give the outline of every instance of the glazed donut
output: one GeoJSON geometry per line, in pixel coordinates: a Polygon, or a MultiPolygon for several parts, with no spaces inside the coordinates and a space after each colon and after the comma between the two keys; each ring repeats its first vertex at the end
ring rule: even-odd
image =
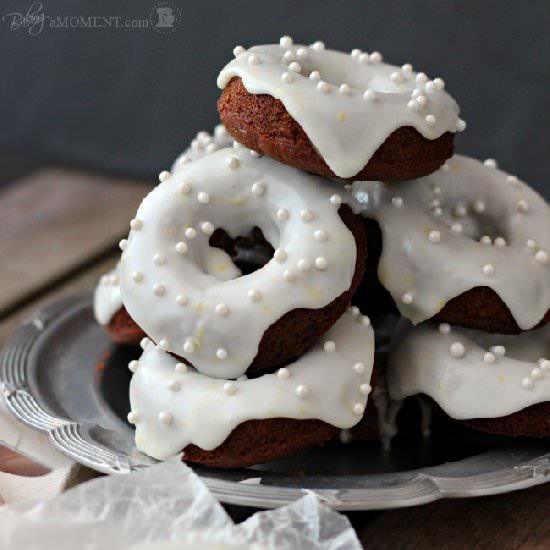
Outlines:
{"type": "Polygon", "coordinates": [[[394,339],[390,351],[388,380],[389,392],[392,399],[399,400],[411,395],[422,394],[431,397],[445,413],[454,419],[466,421],[471,427],[495,433],[541,437],[550,437],[550,359],[550,326],[513,336],[504,336],[450,326],[445,323],[438,325],[429,323],[414,327],[402,328],[394,339]]]}
{"type": "Polygon", "coordinates": [[[380,183],[358,182],[354,183],[354,194],[363,205],[363,215],[377,221],[381,229],[383,246],[378,268],[378,278],[392,296],[401,314],[415,323],[434,317],[459,325],[491,332],[516,333],[547,322],[550,318],[550,207],[541,196],[515,177],[497,169],[494,161],[486,161],[485,165],[473,159],[456,155],[435,174],[410,182],[387,185],[380,183]]]}
{"type": "Polygon", "coordinates": [[[290,37],[282,37],[279,45],[259,45],[246,50],[240,46],[234,49],[235,58],[222,69],[217,80],[218,85],[223,91],[218,102],[219,115],[227,130],[239,142],[256,151],[270,156],[279,161],[319,175],[358,180],[406,180],[431,173],[453,154],[453,133],[465,129],[465,122],[458,117],[458,105],[444,89],[443,79],[429,80],[425,73],[415,73],[409,63],[399,67],[382,63],[379,52],[370,54],[354,49],[351,54],[325,49],[321,41],[310,46],[294,45],[290,37]]]}
{"type": "Polygon", "coordinates": [[[185,360],[203,374],[218,378],[238,378],[250,369],[265,370],[285,364],[308,349],[345,311],[363,274],[365,258],[364,234],[361,219],[352,212],[358,205],[350,194],[336,194],[340,187],[330,180],[306,174],[266,158],[255,158],[247,148],[220,150],[185,166],[175,174],[166,178],[143,201],[130,225],[131,230],[121,258],[120,279],[123,302],[131,317],[160,348],[185,360]],[[227,253],[211,246],[209,240],[216,228],[222,228],[231,236],[246,234],[254,227],[259,227],[276,252],[266,266],[242,277],[227,253]]]}
{"type": "Polygon", "coordinates": [[[133,374],[130,387],[131,411],[127,417],[136,427],[136,445],[139,450],[157,459],[165,459],[184,450],[183,459],[219,467],[238,467],[269,461],[295,452],[314,443],[321,443],[344,428],[350,428],[360,420],[365,410],[369,393],[374,351],[373,331],[367,318],[350,308],[313,347],[294,363],[258,378],[233,380],[211,378],[195,371],[146,340],[140,360],[129,363],[133,374]]]}

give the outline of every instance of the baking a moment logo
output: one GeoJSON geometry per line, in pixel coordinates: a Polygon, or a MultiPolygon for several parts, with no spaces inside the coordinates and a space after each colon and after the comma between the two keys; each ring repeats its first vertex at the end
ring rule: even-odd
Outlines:
{"type": "Polygon", "coordinates": [[[48,29],[76,29],[91,30],[98,29],[107,30],[111,29],[120,30],[136,30],[151,29],[160,34],[170,34],[176,31],[182,24],[182,15],[180,9],[171,2],[161,2],[154,5],[147,16],[142,18],[113,15],[55,15],[48,13],[43,2],[32,2],[26,11],[18,11],[14,10],[3,14],[0,18],[0,22],[14,32],[18,32],[33,36],[37,36],[48,29]]]}

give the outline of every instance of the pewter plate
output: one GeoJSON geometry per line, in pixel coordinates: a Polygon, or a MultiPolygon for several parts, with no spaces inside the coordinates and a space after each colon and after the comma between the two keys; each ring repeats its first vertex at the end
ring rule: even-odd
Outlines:
{"type": "MultiPolygon", "coordinates": [[[[483,435],[442,419],[434,423],[432,438],[424,439],[418,435],[414,404],[404,416],[405,423],[391,450],[384,452],[376,442],[344,445],[336,443],[305,451],[294,457],[251,468],[236,470],[218,470],[199,467],[193,468],[219,500],[224,503],[261,508],[272,508],[292,502],[309,490],[314,491],[333,508],[342,511],[383,509],[417,505],[443,498],[454,498],[504,493],[550,481],[550,440],[509,439],[483,435]]],[[[126,366],[128,361],[138,356],[140,350],[113,346],[93,319],[91,296],[80,296],[59,301],[28,319],[13,336],[0,354],[0,383],[3,396],[10,410],[20,421],[47,434],[58,449],[82,464],[103,473],[125,473],[153,465],[155,461],[137,451],[133,443],[133,428],[124,420],[129,407],[127,392],[130,374],[126,366]]]]}

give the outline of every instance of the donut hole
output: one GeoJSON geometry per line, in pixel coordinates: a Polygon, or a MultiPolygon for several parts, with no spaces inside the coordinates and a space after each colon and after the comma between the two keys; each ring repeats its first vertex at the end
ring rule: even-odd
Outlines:
{"type": "Polygon", "coordinates": [[[222,228],[217,228],[210,238],[209,245],[222,250],[230,256],[233,262],[241,271],[243,275],[251,274],[261,268],[269,262],[273,256],[274,252],[274,248],[265,237],[260,227],[254,226],[248,234],[232,237],[222,228]]]}
{"type": "Polygon", "coordinates": [[[509,238],[508,229],[500,220],[496,219],[492,216],[484,213],[478,214],[470,211],[466,216],[460,217],[453,213],[450,219],[446,220],[448,227],[452,229],[456,224],[460,224],[461,228],[461,233],[465,236],[477,242],[478,242],[484,237],[489,237],[492,244],[497,239],[503,239],[507,243],[509,238]]]}

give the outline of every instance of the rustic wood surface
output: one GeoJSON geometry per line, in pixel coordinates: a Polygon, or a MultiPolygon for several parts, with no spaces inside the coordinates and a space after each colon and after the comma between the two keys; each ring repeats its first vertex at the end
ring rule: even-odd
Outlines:
{"type": "MultiPolygon", "coordinates": [[[[127,232],[128,222],[149,186],[141,182],[135,182],[61,169],[48,169],[35,172],[0,189],[0,253],[4,259],[0,272],[0,346],[26,316],[53,300],[65,295],[92,289],[100,276],[114,265],[118,256],[117,242],[127,232]]],[[[550,548],[550,484],[510,494],[474,499],[440,501],[424,506],[377,513],[355,513],[350,516],[366,548],[411,549],[424,548],[459,549],[490,548],[507,549],[550,548]]]]}

